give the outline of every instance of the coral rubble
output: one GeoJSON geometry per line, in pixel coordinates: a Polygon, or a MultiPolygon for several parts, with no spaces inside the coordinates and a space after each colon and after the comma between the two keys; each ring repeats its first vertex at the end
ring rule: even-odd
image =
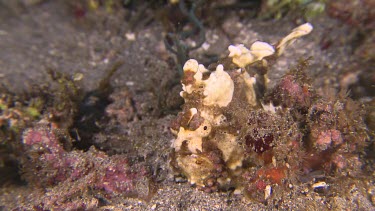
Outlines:
{"type": "MultiPolygon", "coordinates": [[[[76,150],[70,151],[65,150],[52,130],[46,126],[40,126],[25,130],[23,137],[23,141],[26,159],[22,162],[24,179],[29,183],[40,189],[44,190],[44,194],[31,204],[34,209],[62,209],[66,210],[87,209],[94,209],[98,207],[99,199],[90,197],[91,193],[97,196],[101,196],[102,200],[110,200],[111,198],[127,196],[144,198],[148,197],[151,192],[149,174],[147,168],[141,165],[132,163],[126,156],[120,155],[109,156],[104,153],[99,151],[92,147],[86,152],[76,150]]],[[[30,209],[30,207],[21,205],[16,209],[30,209]]]]}

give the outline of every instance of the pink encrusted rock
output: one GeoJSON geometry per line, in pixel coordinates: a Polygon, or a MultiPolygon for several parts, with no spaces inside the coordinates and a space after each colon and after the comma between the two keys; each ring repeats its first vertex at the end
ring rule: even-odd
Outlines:
{"type": "Polygon", "coordinates": [[[309,90],[307,86],[298,82],[294,77],[296,76],[292,75],[286,75],[281,81],[279,85],[280,89],[283,93],[281,93],[285,95],[294,103],[304,105],[308,102],[309,102],[312,95],[309,90]]]}
{"type": "Polygon", "coordinates": [[[86,204],[76,204],[81,201],[76,199],[77,195],[81,195],[88,190],[92,190],[97,193],[104,192],[106,197],[110,198],[116,196],[131,196],[148,197],[149,191],[149,180],[147,168],[140,163],[130,163],[128,158],[123,155],[118,155],[108,156],[103,152],[99,151],[92,147],[86,152],[77,150],[67,151],[65,150],[57,137],[50,128],[45,127],[27,129],[23,137],[23,141],[25,148],[25,153],[27,157],[22,164],[24,167],[24,177],[26,181],[33,185],[45,188],[49,192],[40,200],[42,201],[40,206],[44,209],[57,209],[65,207],[74,208],[75,206],[82,207],[87,207],[86,204]],[[60,189],[69,187],[69,191],[61,193],[60,189]],[[74,201],[74,204],[67,204],[67,201],[74,201]]]}
{"type": "Polygon", "coordinates": [[[334,163],[337,168],[342,169],[347,165],[345,158],[341,155],[337,155],[332,158],[332,162],[334,163]]]}
{"type": "Polygon", "coordinates": [[[322,150],[326,150],[331,145],[336,146],[344,142],[340,131],[333,129],[330,130],[322,131],[319,135],[316,141],[316,144],[318,148],[322,150]]]}

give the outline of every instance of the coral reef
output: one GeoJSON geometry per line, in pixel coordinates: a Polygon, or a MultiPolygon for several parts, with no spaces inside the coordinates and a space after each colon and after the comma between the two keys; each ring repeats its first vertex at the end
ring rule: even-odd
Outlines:
{"type": "Polygon", "coordinates": [[[308,60],[302,60],[279,81],[274,88],[268,88],[269,81],[267,73],[280,55],[285,51],[286,47],[300,37],[309,34],[313,28],[308,22],[296,28],[288,35],[274,45],[258,41],[254,42],[248,50],[243,44],[228,46],[229,56],[206,68],[193,59],[187,61],[184,66],[184,75],[181,81],[183,90],[180,94],[184,99],[185,103],[181,111],[171,125],[171,129],[177,136],[172,145],[174,149],[172,163],[177,173],[185,175],[190,183],[207,192],[236,188],[252,198],[263,201],[270,197],[277,187],[287,184],[291,186],[299,180],[300,175],[323,169],[328,174],[352,174],[362,167],[361,155],[368,143],[368,138],[362,115],[358,115],[358,111],[362,112],[360,105],[347,98],[343,92],[339,95],[319,96],[315,93],[304,70],[308,67],[308,60]]]}

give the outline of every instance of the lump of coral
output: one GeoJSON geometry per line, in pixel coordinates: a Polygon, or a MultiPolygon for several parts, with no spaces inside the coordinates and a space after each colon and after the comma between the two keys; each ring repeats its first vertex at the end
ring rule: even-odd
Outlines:
{"type": "Polygon", "coordinates": [[[338,172],[343,174],[356,175],[361,172],[357,170],[362,168],[363,163],[360,161],[360,157],[363,157],[366,146],[369,144],[369,139],[366,125],[364,123],[365,112],[359,103],[347,98],[345,92],[340,92],[337,97],[330,99],[321,99],[312,105],[308,114],[308,124],[310,128],[308,152],[311,154],[310,159],[319,156],[319,160],[318,164],[322,166],[327,170],[335,170],[338,172]],[[350,162],[354,159],[356,162],[350,162]]]}
{"type": "MultiPolygon", "coordinates": [[[[109,156],[102,152],[98,151],[92,147],[86,152],[76,150],[70,151],[66,151],[53,131],[46,126],[42,126],[28,129],[24,132],[23,139],[23,143],[25,150],[25,158],[22,163],[23,169],[23,176],[26,181],[38,188],[45,188],[45,193],[37,200],[33,202],[33,206],[44,210],[57,209],[69,210],[84,209],[98,209],[98,195],[102,195],[101,200],[111,199],[115,197],[122,197],[127,196],[145,198],[151,194],[149,174],[146,167],[138,163],[133,163],[126,157],[122,155],[117,155],[109,156]]],[[[23,210],[25,208],[20,205],[18,208],[23,210]]]]}
{"type": "Polygon", "coordinates": [[[307,65],[305,61],[301,61],[297,67],[286,74],[276,85],[273,89],[267,90],[267,72],[276,59],[285,51],[286,47],[299,38],[310,33],[313,28],[311,24],[307,23],[296,28],[288,35],[274,45],[258,41],[252,44],[248,50],[243,44],[228,46],[229,56],[206,68],[193,59],[188,60],[183,67],[184,73],[181,81],[183,90],[180,94],[184,99],[185,103],[181,111],[171,125],[171,130],[177,135],[172,144],[174,150],[171,163],[178,173],[186,176],[189,182],[208,192],[215,191],[221,189],[236,188],[244,191],[247,195],[262,200],[269,198],[272,189],[286,181],[291,183],[295,181],[299,172],[326,169],[326,165],[335,165],[342,169],[346,166],[341,156],[345,156],[345,145],[351,149],[350,156],[362,150],[366,142],[366,132],[362,129],[363,121],[353,116],[349,116],[342,113],[345,109],[338,103],[327,103],[323,106],[318,103],[320,98],[314,93],[307,77],[303,70],[307,65]],[[319,163],[317,168],[302,162],[309,152],[315,155],[311,157],[326,155],[330,150],[335,151],[330,157],[319,163]],[[362,130],[360,140],[348,134],[362,130]],[[325,114],[323,110],[331,106],[337,106],[334,110],[325,114]],[[327,116],[327,120],[317,117],[316,109],[321,110],[318,114],[327,116]],[[349,128],[344,128],[343,121],[354,126],[349,128]],[[361,147],[355,145],[356,140],[361,147]],[[346,144],[353,144],[352,148],[346,144]]]}

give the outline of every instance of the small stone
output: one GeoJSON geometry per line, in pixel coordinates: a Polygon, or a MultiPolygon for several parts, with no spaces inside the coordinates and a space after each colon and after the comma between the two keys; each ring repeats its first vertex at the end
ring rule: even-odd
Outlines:
{"type": "Polygon", "coordinates": [[[79,81],[82,80],[84,75],[81,73],[75,73],[73,76],[73,80],[75,81],[79,81]]]}
{"type": "Polygon", "coordinates": [[[275,156],[273,156],[272,159],[272,163],[274,167],[277,167],[277,164],[275,156]]]}
{"type": "Polygon", "coordinates": [[[180,183],[182,183],[187,182],[186,178],[180,177],[175,177],[175,182],[180,183]]]}
{"type": "Polygon", "coordinates": [[[307,187],[305,189],[301,190],[302,195],[303,194],[307,194],[309,191],[307,187]]]}
{"type": "Polygon", "coordinates": [[[320,182],[315,183],[311,186],[315,189],[318,188],[324,188],[328,186],[324,181],[320,181],[320,182]]]}
{"type": "Polygon", "coordinates": [[[233,193],[234,195],[238,195],[242,194],[242,190],[238,189],[235,189],[233,193]]]}
{"type": "Polygon", "coordinates": [[[126,84],[128,86],[134,86],[136,84],[132,81],[127,81],[126,84]]]}
{"type": "Polygon", "coordinates": [[[204,50],[208,50],[210,48],[210,44],[206,42],[205,41],[202,45],[202,47],[204,50]]]}
{"type": "Polygon", "coordinates": [[[135,41],[136,38],[135,33],[126,33],[125,36],[127,40],[131,41],[135,41]]]}
{"type": "Polygon", "coordinates": [[[264,191],[265,200],[269,198],[272,192],[272,187],[269,185],[267,185],[264,191]]]}

